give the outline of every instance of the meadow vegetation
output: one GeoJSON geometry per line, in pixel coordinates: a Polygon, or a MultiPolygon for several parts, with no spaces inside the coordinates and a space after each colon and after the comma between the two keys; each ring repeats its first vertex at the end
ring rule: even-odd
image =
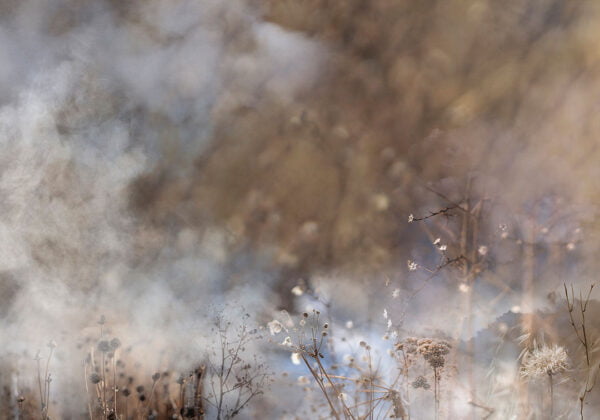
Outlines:
{"type": "Polygon", "coordinates": [[[600,298],[597,287],[600,264],[598,102],[600,95],[600,6],[594,1],[517,0],[151,0],[140,2],[109,0],[0,0],[0,299],[0,419],[138,420],[143,419],[466,419],[596,419],[600,410],[600,298]]]}

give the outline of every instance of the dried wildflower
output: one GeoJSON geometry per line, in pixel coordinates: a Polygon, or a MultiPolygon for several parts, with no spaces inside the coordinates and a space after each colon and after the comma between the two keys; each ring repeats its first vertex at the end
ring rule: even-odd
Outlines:
{"type": "Polygon", "coordinates": [[[416,271],[418,267],[417,263],[411,260],[409,260],[408,259],[407,264],[409,271],[416,271]]]}
{"type": "Polygon", "coordinates": [[[431,387],[430,386],[427,380],[428,379],[423,376],[419,376],[412,382],[411,386],[416,389],[421,388],[427,390],[431,387]]]}
{"type": "Polygon", "coordinates": [[[285,346],[291,347],[293,343],[292,342],[291,337],[287,336],[283,341],[281,344],[285,346]]]}
{"type": "Polygon", "coordinates": [[[304,293],[304,291],[302,287],[297,285],[291,289],[292,294],[293,294],[296,296],[302,296],[304,293]]]}
{"type": "Polygon", "coordinates": [[[98,384],[101,380],[101,378],[99,374],[94,372],[89,375],[89,380],[94,384],[98,384]]]}
{"type": "Polygon", "coordinates": [[[427,359],[431,367],[435,369],[443,368],[445,364],[445,360],[443,356],[433,356],[428,359],[427,359]]]}
{"type": "Polygon", "coordinates": [[[47,347],[50,347],[48,348],[53,349],[57,347],[57,345],[55,341],[53,340],[51,340],[47,343],[47,347]]]}
{"type": "Polygon", "coordinates": [[[478,249],[478,253],[482,256],[483,256],[487,255],[488,251],[488,247],[484,245],[481,245],[478,249]]]}
{"type": "Polygon", "coordinates": [[[122,391],[122,394],[126,397],[128,397],[131,393],[129,389],[128,388],[124,388],[122,391]]]}
{"type": "Polygon", "coordinates": [[[420,354],[429,364],[434,370],[437,369],[443,368],[445,364],[445,356],[449,353],[451,346],[447,341],[428,338],[417,339],[413,337],[409,337],[402,342],[396,343],[395,347],[396,351],[403,351],[406,355],[415,354],[420,354]]]}
{"type": "Polygon", "coordinates": [[[400,290],[401,289],[397,288],[392,292],[392,298],[394,298],[394,299],[399,297],[400,295],[400,290]]]}
{"type": "Polygon", "coordinates": [[[121,344],[120,340],[117,338],[113,338],[110,342],[110,346],[112,350],[116,350],[121,344]]]}
{"type": "Polygon", "coordinates": [[[408,217],[408,223],[412,223],[414,220],[414,215],[411,213],[408,217]]]}
{"type": "Polygon", "coordinates": [[[158,381],[160,377],[160,373],[157,372],[152,375],[152,379],[154,382],[158,381]]]}
{"type": "Polygon", "coordinates": [[[97,347],[100,352],[106,353],[110,351],[111,349],[110,343],[108,341],[104,340],[103,340],[98,343],[97,347]]]}
{"type": "Polygon", "coordinates": [[[290,358],[293,364],[296,365],[300,365],[301,363],[301,358],[300,353],[295,352],[291,354],[290,358]]]}
{"type": "Polygon", "coordinates": [[[281,332],[283,328],[283,326],[279,321],[275,320],[273,320],[267,324],[268,327],[271,335],[273,335],[277,334],[281,332]]]}
{"type": "Polygon", "coordinates": [[[526,353],[523,360],[523,364],[521,368],[521,375],[526,378],[538,378],[545,375],[553,376],[564,372],[568,367],[568,357],[564,348],[560,346],[555,345],[551,347],[545,345],[535,349],[532,351],[526,353]]]}

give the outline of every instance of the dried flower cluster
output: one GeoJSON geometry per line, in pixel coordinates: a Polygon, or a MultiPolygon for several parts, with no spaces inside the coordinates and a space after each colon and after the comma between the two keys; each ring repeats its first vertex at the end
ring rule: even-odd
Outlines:
{"type": "Polygon", "coordinates": [[[430,386],[426,377],[422,376],[418,376],[412,383],[412,387],[416,389],[421,388],[422,388],[426,390],[430,389],[430,386]]]}
{"type": "Polygon", "coordinates": [[[547,375],[553,376],[564,372],[568,367],[568,357],[564,348],[560,346],[555,345],[551,347],[544,345],[544,346],[535,348],[534,350],[525,354],[521,370],[521,375],[526,378],[538,378],[547,375]]]}
{"type": "Polygon", "coordinates": [[[450,351],[451,345],[448,341],[429,338],[421,338],[409,337],[403,342],[396,344],[396,350],[403,351],[408,355],[420,354],[428,362],[432,368],[436,369],[444,367],[445,363],[445,357],[450,351]]]}

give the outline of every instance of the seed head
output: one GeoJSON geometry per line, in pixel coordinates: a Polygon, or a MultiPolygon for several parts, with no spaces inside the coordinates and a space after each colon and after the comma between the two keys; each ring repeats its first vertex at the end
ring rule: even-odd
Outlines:
{"type": "Polygon", "coordinates": [[[421,388],[425,389],[426,390],[430,388],[430,386],[427,380],[424,376],[419,376],[411,383],[412,387],[416,389],[421,388]]]}
{"type": "Polygon", "coordinates": [[[107,340],[103,340],[98,343],[97,347],[100,352],[106,353],[110,351],[111,349],[110,344],[107,340]]]}
{"type": "Polygon", "coordinates": [[[546,375],[556,375],[565,371],[568,367],[568,357],[564,348],[560,346],[555,345],[551,347],[545,345],[534,350],[525,354],[523,364],[521,368],[521,375],[526,378],[537,378],[546,375]]]}
{"type": "Polygon", "coordinates": [[[110,346],[112,350],[116,350],[121,344],[120,340],[117,338],[113,338],[110,342],[110,346]]]}

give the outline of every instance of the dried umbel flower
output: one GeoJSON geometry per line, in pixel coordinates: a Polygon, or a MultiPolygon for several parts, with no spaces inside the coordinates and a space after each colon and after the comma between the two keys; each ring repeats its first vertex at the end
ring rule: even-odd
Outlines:
{"type": "Polygon", "coordinates": [[[152,379],[154,382],[158,381],[160,377],[160,373],[157,372],[152,375],[152,379]]]}
{"type": "Polygon", "coordinates": [[[113,338],[110,342],[110,346],[112,350],[116,350],[121,344],[120,340],[117,338],[113,338]]]}
{"type": "Polygon", "coordinates": [[[97,347],[100,352],[106,353],[110,351],[111,349],[110,343],[108,341],[104,340],[103,340],[98,343],[97,347]]]}
{"type": "Polygon", "coordinates": [[[433,356],[428,359],[426,359],[429,363],[432,368],[436,369],[443,368],[445,364],[445,360],[443,356],[433,356]]]}
{"type": "Polygon", "coordinates": [[[416,389],[421,388],[427,390],[431,387],[430,386],[427,380],[424,376],[419,376],[411,383],[412,387],[416,389]]]}
{"type": "Polygon", "coordinates": [[[545,345],[535,349],[532,351],[526,353],[523,359],[523,364],[521,368],[521,375],[526,378],[538,378],[545,375],[553,376],[564,372],[568,367],[568,357],[564,348],[560,346],[555,345],[551,347],[545,345]]]}
{"type": "Polygon", "coordinates": [[[445,363],[445,358],[443,357],[449,353],[451,346],[447,341],[428,338],[424,338],[417,341],[417,352],[423,356],[425,360],[429,363],[431,367],[435,369],[443,367],[445,363]]]}
{"type": "Polygon", "coordinates": [[[89,375],[89,380],[94,384],[98,384],[101,380],[101,378],[99,374],[94,372],[89,375]]]}

